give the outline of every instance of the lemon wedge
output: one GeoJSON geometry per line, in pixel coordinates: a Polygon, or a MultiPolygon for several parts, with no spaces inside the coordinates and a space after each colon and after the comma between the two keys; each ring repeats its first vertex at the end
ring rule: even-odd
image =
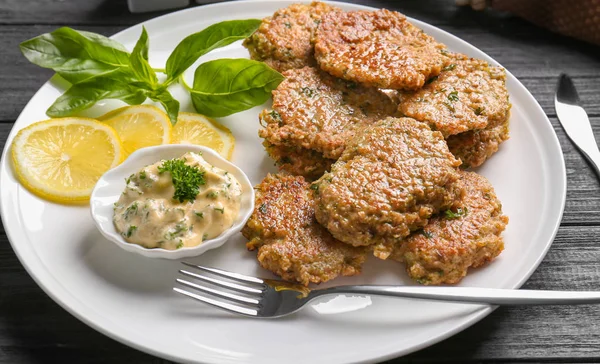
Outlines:
{"type": "Polygon", "coordinates": [[[233,153],[235,143],[235,139],[229,129],[213,120],[203,115],[192,113],[180,112],[178,116],[178,121],[173,128],[172,133],[172,144],[193,144],[205,146],[214,150],[230,161],[233,153]]]}
{"type": "Polygon", "coordinates": [[[125,156],[129,155],[138,149],[145,147],[164,144],[169,144],[171,139],[171,124],[168,115],[157,107],[152,105],[136,105],[134,106],[126,106],[112,111],[98,118],[101,121],[115,129],[121,140],[125,151],[125,156]]]}
{"type": "Polygon", "coordinates": [[[69,117],[42,121],[31,125],[19,131],[13,140],[11,154],[18,180],[29,190],[42,198],[61,203],[79,203],[87,201],[97,180],[108,170],[118,165],[123,159],[123,149],[118,136],[114,129],[107,125],[91,119],[75,117],[69,117]]]}

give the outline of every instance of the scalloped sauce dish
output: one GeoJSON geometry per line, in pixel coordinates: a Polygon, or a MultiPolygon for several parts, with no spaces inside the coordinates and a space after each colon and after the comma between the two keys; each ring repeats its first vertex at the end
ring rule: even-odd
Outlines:
{"type": "Polygon", "coordinates": [[[104,174],[95,186],[90,199],[91,213],[97,227],[104,236],[125,250],[154,258],[175,259],[200,255],[208,250],[220,247],[233,235],[239,233],[254,209],[254,190],[247,176],[237,167],[209,148],[192,145],[163,145],[139,149],[120,165],[104,174]]]}

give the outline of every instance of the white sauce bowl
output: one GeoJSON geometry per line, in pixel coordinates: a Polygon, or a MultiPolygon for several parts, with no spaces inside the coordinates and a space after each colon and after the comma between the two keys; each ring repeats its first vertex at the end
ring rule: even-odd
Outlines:
{"type": "Polygon", "coordinates": [[[204,146],[177,144],[148,147],[138,150],[133,153],[120,165],[106,172],[99,180],[94,188],[90,199],[91,215],[97,227],[105,238],[113,242],[123,249],[152,258],[176,259],[197,256],[209,250],[220,247],[233,235],[239,233],[253,212],[255,196],[253,187],[247,176],[243,171],[211,149],[204,146]],[[126,185],[125,179],[132,174],[137,172],[144,167],[164,159],[170,159],[177,158],[188,152],[201,152],[204,159],[209,163],[232,174],[238,181],[242,187],[241,204],[240,210],[232,226],[217,237],[205,241],[194,247],[185,247],[175,250],[168,250],[160,248],[149,249],[136,244],[128,243],[118,232],[113,224],[114,208],[114,203],[117,202],[126,185]]]}

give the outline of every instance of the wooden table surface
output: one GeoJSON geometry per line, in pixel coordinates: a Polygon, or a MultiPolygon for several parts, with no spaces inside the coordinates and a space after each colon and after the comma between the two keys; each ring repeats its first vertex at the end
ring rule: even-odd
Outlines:
{"type": "MultiPolygon", "coordinates": [[[[557,133],[565,156],[568,184],[567,202],[560,230],[546,258],[524,287],[530,289],[549,289],[598,290],[600,277],[600,184],[586,163],[573,147],[558,124],[552,102],[557,78],[562,71],[572,76],[595,129],[596,138],[600,140],[600,48],[553,34],[521,20],[492,12],[477,13],[468,9],[455,8],[453,0],[357,1],[353,2],[397,10],[450,32],[479,48],[501,63],[526,86],[545,110],[557,133]]],[[[600,306],[526,307],[501,307],[478,323],[451,338],[429,348],[392,362],[600,362],[600,306]]],[[[160,363],[165,361],[137,351],[106,337],[83,324],[61,308],[42,292],[23,268],[13,252],[2,226],[0,233],[0,363],[160,363]]],[[[77,0],[1,0],[0,5],[0,142],[3,148],[5,140],[21,110],[41,85],[51,76],[51,72],[29,64],[19,52],[18,46],[20,42],[64,25],[108,35],[113,34],[131,25],[157,16],[162,13],[132,14],[128,12],[125,1],[77,0]]]]}

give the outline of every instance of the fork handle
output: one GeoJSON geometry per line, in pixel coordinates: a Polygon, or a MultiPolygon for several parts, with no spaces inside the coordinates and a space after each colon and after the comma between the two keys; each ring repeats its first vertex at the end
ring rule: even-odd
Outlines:
{"type": "Polygon", "coordinates": [[[505,305],[553,305],[576,304],[589,304],[600,303],[600,292],[592,291],[560,291],[538,290],[521,290],[466,287],[445,287],[401,286],[361,285],[355,286],[340,286],[311,292],[311,298],[324,295],[337,294],[358,294],[431,300],[480,304],[505,305]]]}

